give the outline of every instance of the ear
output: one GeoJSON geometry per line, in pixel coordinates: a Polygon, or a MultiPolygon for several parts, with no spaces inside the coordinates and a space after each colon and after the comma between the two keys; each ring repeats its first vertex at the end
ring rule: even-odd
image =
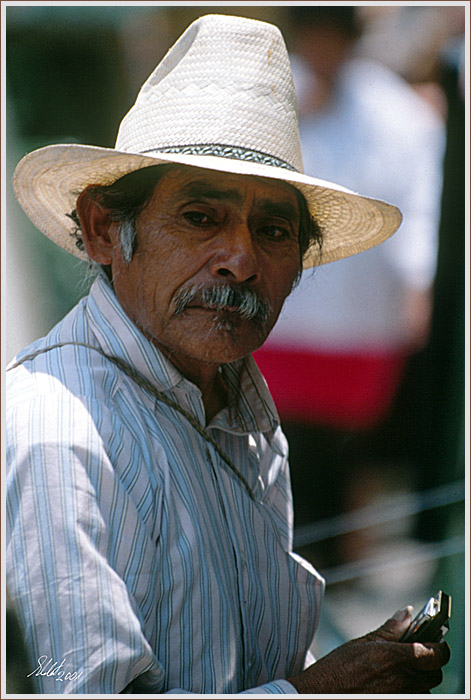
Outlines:
{"type": "Polygon", "coordinates": [[[113,252],[116,242],[117,225],[110,218],[109,211],[100,204],[89,197],[87,187],[79,196],[76,203],[76,209],[80,221],[82,236],[86,251],[89,257],[96,262],[103,265],[110,265],[113,257],[113,252]]]}

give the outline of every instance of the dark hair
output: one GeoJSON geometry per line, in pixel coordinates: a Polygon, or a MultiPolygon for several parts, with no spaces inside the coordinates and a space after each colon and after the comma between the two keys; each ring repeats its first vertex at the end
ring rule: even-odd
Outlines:
{"type": "MultiPolygon", "coordinates": [[[[109,185],[92,185],[87,188],[87,195],[92,201],[101,203],[109,212],[111,220],[125,222],[133,224],[141,211],[145,208],[150,201],[158,181],[170,170],[171,164],[152,166],[130,172],[109,185]]],[[[75,245],[83,252],[85,248],[82,235],[80,222],[76,208],[67,216],[75,222],[76,227],[70,234],[75,240],[75,245]]]]}
{"type": "Polygon", "coordinates": [[[294,188],[296,193],[300,216],[299,231],[298,235],[299,239],[300,259],[300,263],[298,277],[298,281],[302,272],[304,259],[308,251],[314,249],[320,264],[322,255],[323,233],[320,225],[311,213],[304,195],[296,188],[294,188]]]}
{"type": "MultiPolygon", "coordinates": [[[[104,208],[108,210],[113,221],[120,221],[125,224],[127,233],[126,240],[120,239],[124,257],[130,261],[135,248],[135,222],[139,214],[151,200],[156,184],[171,169],[177,167],[172,163],[163,165],[151,166],[131,172],[120,178],[110,185],[92,185],[87,190],[87,194],[91,200],[102,204],[104,208]]],[[[299,232],[300,266],[298,280],[301,274],[304,256],[310,248],[316,248],[320,259],[323,237],[320,227],[310,213],[305,197],[298,189],[294,188],[297,196],[300,217],[299,232]]],[[[79,219],[76,208],[69,216],[74,222],[76,226],[70,235],[74,237],[76,246],[83,252],[84,246],[79,219]]],[[[109,277],[109,271],[104,267],[109,277]]]]}
{"type": "Polygon", "coordinates": [[[309,5],[293,5],[288,8],[288,16],[291,23],[294,27],[301,26],[299,27],[312,26],[329,27],[336,28],[346,36],[353,40],[358,38],[361,33],[361,24],[358,15],[357,7],[353,6],[309,5]]]}

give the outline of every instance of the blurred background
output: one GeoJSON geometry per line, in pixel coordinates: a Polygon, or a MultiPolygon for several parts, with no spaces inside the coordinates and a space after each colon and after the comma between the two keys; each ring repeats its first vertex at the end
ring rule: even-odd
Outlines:
{"type": "MultiPolygon", "coordinates": [[[[144,80],[191,21],[208,12],[236,14],[272,22],[281,27],[290,52],[299,105],[302,148],[306,172],[400,206],[405,220],[394,238],[373,250],[305,273],[267,343],[255,355],[277,403],[290,444],[295,511],[295,548],[320,569],[327,579],[325,607],[314,650],[318,657],[349,638],[369,632],[397,609],[411,603],[418,609],[440,587],[453,596],[453,615],[448,639],[453,653],[438,694],[462,694],[468,688],[465,667],[467,606],[465,600],[465,237],[465,66],[466,6],[446,4],[339,5],[332,3],[321,5],[159,5],[44,5],[4,6],[6,46],[6,325],[5,350],[7,362],[26,344],[45,333],[88,291],[87,266],[58,248],[34,228],[16,202],[10,183],[15,164],[30,150],[53,143],[81,143],[113,147],[119,123],[133,103],[144,80]]],[[[12,611],[7,608],[9,692],[31,692],[23,683],[21,645],[12,611]]]]}

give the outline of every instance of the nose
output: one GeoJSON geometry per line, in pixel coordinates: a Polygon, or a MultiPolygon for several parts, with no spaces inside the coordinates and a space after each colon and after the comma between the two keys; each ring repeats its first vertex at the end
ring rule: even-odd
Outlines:
{"type": "Polygon", "coordinates": [[[245,223],[233,227],[218,238],[219,246],[210,263],[210,272],[214,277],[232,282],[254,284],[259,281],[261,269],[257,250],[249,227],[245,223]]]}

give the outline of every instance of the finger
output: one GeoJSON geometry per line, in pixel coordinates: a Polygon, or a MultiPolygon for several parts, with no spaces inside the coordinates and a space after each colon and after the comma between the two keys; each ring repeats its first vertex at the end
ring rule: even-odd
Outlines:
{"type": "Polygon", "coordinates": [[[450,648],[446,642],[424,644],[416,642],[412,644],[403,644],[410,647],[412,653],[413,667],[423,671],[438,669],[448,663],[450,656],[450,648]]]}
{"type": "Polygon", "coordinates": [[[409,626],[412,619],[413,607],[411,606],[407,606],[399,610],[380,627],[366,636],[371,639],[377,641],[381,640],[386,641],[398,641],[409,626]]]}

